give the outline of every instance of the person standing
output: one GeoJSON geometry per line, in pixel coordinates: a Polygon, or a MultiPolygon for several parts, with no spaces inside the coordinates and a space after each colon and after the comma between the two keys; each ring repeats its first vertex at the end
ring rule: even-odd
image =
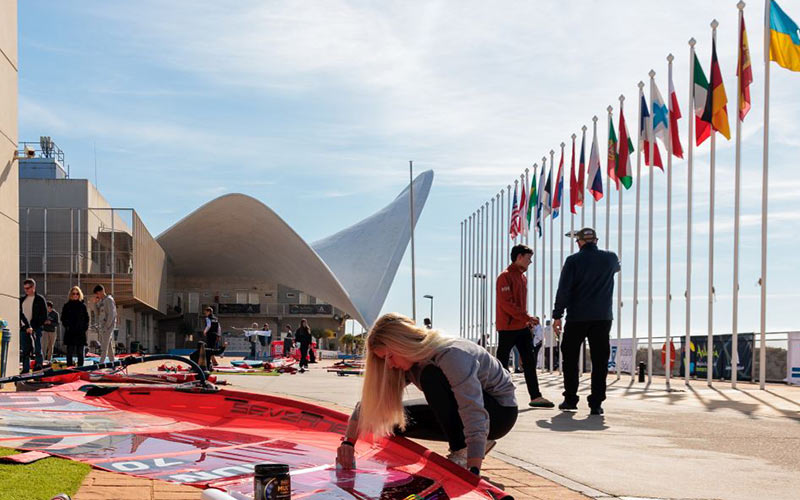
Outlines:
{"type": "Polygon", "coordinates": [[[306,319],[301,319],[300,327],[295,331],[295,340],[300,346],[300,370],[301,372],[305,371],[308,367],[309,362],[308,357],[308,353],[312,340],[311,331],[306,319]]]}
{"type": "Polygon", "coordinates": [[[94,304],[93,306],[98,333],[101,346],[100,360],[108,359],[110,361],[114,361],[115,357],[114,344],[114,332],[117,322],[117,310],[115,302],[112,296],[107,294],[103,285],[98,284],[93,288],[94,298],[94,304]]]}
{"type": "Polygon", "coordinates": [[[537,365],[536,350],[533,344],[533,328],[539,324],[539,319],[527,314],[527,279],[525,274],[531,262],[533,251],[528,245],[520,244],[513,247],[511,253],[511,264],[498,275],[496,283],[496,320],[499,341],[496,355],[503,367],[508,370],[509,355],[514,345],[519,352],[525,379],[530,398],[529,407],[551,408],[555,405],[541,395],[536,372],[537,365]]]}
{"type": "Polygon", "coordinates": [[[61,321],[64,328],[64,337],[63,342],[66,347],[67,353],[67,366],[76,366],[73,362],[73,356],[77,356],[77,366],[83,366],[84,362],[84,351],[87,341],[87,337],[86,333],[89,325],[89,315],[87,307],[84,301],[84,295],[79,287],[73,286],[70,290],[68,299],[62,308],[61,317],[61,321]]]}
{"type": "Polygon", "coordinates": [[[558,407],[562,410],[576,410],[579,399],[577,393],[579,382],[578,365],[581,346],[586,338],[589,343],[592,363],[591,390],[588,401],[592,415],[603,415],[602,405],[606,395],[606,381],[610,349],[609,336],[613,318],[612,305],[615,273],[620,270],[620,263],[616,253],[600,250],[597,246],[597,236],[593,228],[584,228],[574,234],[580,250],[566,259],[561,272],[553,313],[553,327],[555,335],[560,337],[562,329],[561,319],[566,309],[567,316],[561,347],[563,362],[564,400],[558,407]]]}
{"type": "Polygon", "coordinates": [[[52,360],[55,343],[58,336],[58,328],[60,320],[60,317],[58,312],[54,310],[52,301],[47,301],[47,319],[43,326],[43,342],[44,360],[50,361],[52,360]]]}
{"type": "Polygon", "coordinates": [[[292,329],[291,325],[286,324],[285,327],[285,336],[283,340],[283,357],[291,357],[291,351],[294,345],[294,341],[293,336],[292,329]]]}
{"type": "Polygon", "coordinates": [[[32,279],[24,279],[23,284],[23,289],[25,293],[20,299],[20,317],[22,357],[22,374],[28,373],[30,369],[30,357],[33,356],[35,360],[34,370],[42,369],[43,360],[42,345],[42,329],[47,317],[47,307],[45,298],[36,292],[36,282],[32,279]]]}
{"type": "Polygon", "coordinates": [[[272,334],[269,323],[265,322],[263,325],[262,330],[266,333],[264,338],[266,353],[266,357],[271,357],[271,352],[272,334]]]}

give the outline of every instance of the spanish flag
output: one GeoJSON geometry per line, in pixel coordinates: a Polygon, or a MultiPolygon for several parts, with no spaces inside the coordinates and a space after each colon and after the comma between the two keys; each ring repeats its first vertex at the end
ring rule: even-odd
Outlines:
{"type": "Polygon", "coordinates": [[[739,80],[741,92],[739,96],[739,120],[743,121],[745,117],[751,108],[750,85],[753,81],[749,49],[745,25],[744,17],[742,17],[740,27],[740,40],[737,73],[739,80]]]}
{"type": "Polygon", "coordinates": [[[710,77],[710,82],[711,98],[707,104],[707,109],[710,109],[711,122],[713,130],[721,133],[726,139],[730,139],[730,133],[728,116],[727,111],[727,98],[717,57],[715,40],[712,40],[712,55],[710,77]]]}
{"type": "Polygon", "coordinates": [[[778,5],[774,0],[771,0],[770,7],[770,60],[777,62],[780,66],[793,71],[800,71],[800,30],[795,22],[790,18],[786,14],[778,5]]]}

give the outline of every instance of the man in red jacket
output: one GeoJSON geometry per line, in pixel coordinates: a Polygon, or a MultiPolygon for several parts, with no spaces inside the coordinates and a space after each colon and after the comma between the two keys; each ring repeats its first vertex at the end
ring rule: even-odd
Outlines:
{"type": "Polygon", "coordinates": [[[527,314],[527,279],[525,274],[531,262],[533,250],[526,245],[520,244],[513,247],[511,253],[511,264],[498,277],[496,283],[496,322],[499,340],[497,356],[504,368],[508,369],[509,355],[512,347],[516,346],[522,361],[525,380],[531,401],[529,407],[551,408],[555,405],[541,395],[536,372],[538,350],[541,346],[534,347],[532,328],[539,324],[539,319],[527,314]]]}

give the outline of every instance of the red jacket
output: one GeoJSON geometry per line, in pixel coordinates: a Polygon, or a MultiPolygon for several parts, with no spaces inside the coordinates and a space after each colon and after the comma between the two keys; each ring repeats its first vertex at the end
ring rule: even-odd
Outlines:
{"type": "Polygon", "coordinates": [[[496,283],[496,327],[497,331],[524,329],[532,318],[527,313],[527,278],[517,265],[511,264],[498,277],[496,283]]]}

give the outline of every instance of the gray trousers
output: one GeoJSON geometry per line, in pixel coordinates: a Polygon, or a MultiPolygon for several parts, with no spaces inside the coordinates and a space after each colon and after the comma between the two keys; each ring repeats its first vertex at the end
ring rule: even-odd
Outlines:
{"type": "Polygon", "coordinates": [[[113,330],[107,331],[99,330],[99,339],[101,346],[100,358],[101,362],[107,357],[108,357],[110,361],[114,361],[115,352],[114,347],[114,341],[113,330]]]}

